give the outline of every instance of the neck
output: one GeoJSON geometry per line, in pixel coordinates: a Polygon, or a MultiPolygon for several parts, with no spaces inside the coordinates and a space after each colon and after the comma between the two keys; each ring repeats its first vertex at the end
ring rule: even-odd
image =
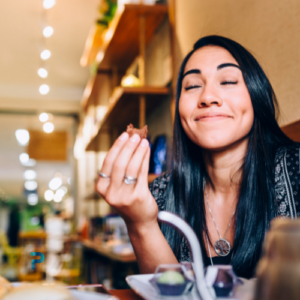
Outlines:
{"type": "Polygon", "coordinates": [[[231,146],[224,149],[217,151],[212,151],[203,149],[204,162],[209,176],[211,181],[210,183],[207,183],[207,188],[210,189],[213,194],[217,195],[221,198],[225,199],[230,197],[232,199],[232,194],[238,194],[239,192],[242,177],[242,173],[240,169],[244,161],[245,156],[247,151],[248,143],[248,138],[231,145],[231,146]]]}

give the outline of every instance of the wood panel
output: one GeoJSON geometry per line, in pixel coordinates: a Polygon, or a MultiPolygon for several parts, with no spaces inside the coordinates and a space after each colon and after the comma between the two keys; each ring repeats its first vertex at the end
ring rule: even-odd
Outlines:
{"type": "Polygon", "coordinates": [[[67,132],[63,131],[59,132],[60,131],[55,131],[49,134],[42,131],[29,130],[30,136],[30,140],[27,148],[27,152],[30,158],[37,160],[48,161],[67,161],[67,140],[68,136],[67,132]]]}
{"type": "Polygon", "coordinates": [[[297,142],[300,142],[300,120],[295,122],[294,122],[285,126],[284,126],[281,128],[284,133],[291,139],[297,142]]]}
{"type": "Polygon", "coordinates": [[[124,9],[121,13],[116,15],[104,36],[104,42],[102,49],[104,55],[99,64],[99,69],[109,69],[113,67],[120,69],[126,70],[130,65],[139,53],[139,15],[145,15],[145,37],[146,45],[149,43],[157,28],[165,18],[168,10],[166,5],[148,5],[126,4],[124,9]]]}
{"type": "Polygon", "coordinates": [[[94,101],[93,100],[95,96],[96,92],[97,80],[97,75],[93,75],[89,80],[85,88],[81,102],[81,105],[86,113],[87,109],[88,105],[92,105],[94,101]]]}

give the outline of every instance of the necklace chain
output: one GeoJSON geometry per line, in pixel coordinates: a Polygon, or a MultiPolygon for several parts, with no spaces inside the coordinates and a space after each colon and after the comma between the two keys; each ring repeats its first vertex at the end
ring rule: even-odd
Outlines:
{"type": "MultiPolygon", "coordinates": [[[[207,193],[206,184],[204,185],[205,195],[205,196],[208,208],[210,213],[215,226],[218,233],[220,239],[222,239],[222,237],[221,236],[215,220],[213,216],[212,212],[209,205],[207,193]]],[[[225,239],[227,233],[229,229],[233,218],[235,214],[235,209],[234,211],[231,218],[228,226],[223,238],[225,239]]]]}
{"type": "MultiPolygon", "coordinates": [[[[225,240],[229,245],[229,252],[230,250],[230,243],[226,240],[225,239],[227,233],[229,229],[233,218],[235,214],[236,210],[234,210],[234,211],[231,218],[228,226],[223,238],[221,236],[211,210],[209,205],[207,193],[206,184],[204,180],[204,186],[205,196],[208,208],[215,226],[216,229],[218,233],[220,240],[225,240]]],[[[211,253],[209,244],[208,240],[208,236],[206,234],[206,239],[209,253],[210,257],[211,265],[213,265],[211,253]]]]}

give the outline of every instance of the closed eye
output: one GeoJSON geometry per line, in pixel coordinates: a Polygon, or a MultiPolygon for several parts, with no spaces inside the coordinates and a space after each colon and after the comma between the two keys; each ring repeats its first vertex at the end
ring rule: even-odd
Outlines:
{"type": "Polygon", "coordinates": [[[233,84],[237,84],[237,80],[236,82],[232,81],[224,81],[226,82],[222,82],[221,85],[233,84]]]}
{"type": "Polygon", "coordinates": [[[198,88],[202,86],[196,85],[191,86],[185,87],[185,89],[186,91],[194,88],[198,88]]]}

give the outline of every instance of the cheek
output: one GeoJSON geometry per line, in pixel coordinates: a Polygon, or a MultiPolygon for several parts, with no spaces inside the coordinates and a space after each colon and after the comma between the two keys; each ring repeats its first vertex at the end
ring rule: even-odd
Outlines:
{"type": "Polygon", "coordinates": [[[248,93],[244,92],[241,96],[237,97],[235,103],[232,104],[232,108],[235,113],[235,115],[239,124],[240,124],[242,132],[243,131],[250,131],[251,128],[253,123],[254,117],[254,113],[252,104],[250,96],[248,93]],[[243,101],[240,100],[243,99],[243,101]]]}
{"type": "Polygon", "coordinates": [[[179,106],[178,106],[180,118],[183,126],[185,122],[186,122],[191,115],[193,110],[193,102],[191,101],[185,101],[188,100],[181,97],[179,101],[179,106]]]}

